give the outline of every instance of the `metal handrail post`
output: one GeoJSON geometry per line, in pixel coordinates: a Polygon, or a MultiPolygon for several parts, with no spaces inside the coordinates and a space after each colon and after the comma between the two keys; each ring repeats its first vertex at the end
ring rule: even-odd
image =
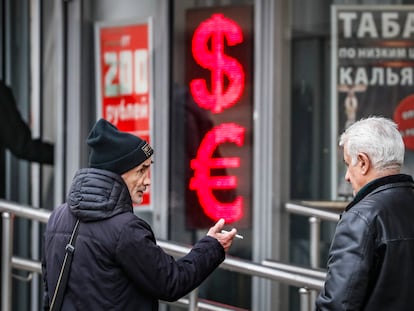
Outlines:
{"type": "Polygon", "coordinates": [[[199,289],[197,288],[190,293],[189,298],[189,311],[198,311],[198,293],[199,289]]]}
{"type": "Polygon", "coordinates": [[[11,272],[12,270],[11,263],[13,239],[13,227],[12,223],[13,219],[11,214],[3,211],[2,216],[2,242],[1,277],[1,292],[2,296],[1,309],[3,311],[11,311],[12,288],[12,284],[11,279],[12,279],[11,272]]]}
{"type": "Polygon", "coordinates": [[[300,301],[300,311],[311,311],[310,292],[307,288],[301,288],[299,289],[300,301]]]}
{"type": "Polygon", "coordinates": [[[309,218],[310,228],[310,264],[312,268],[319,268],[320,264],[320,219],[316,217],[311,217],[309,218]]]}
{"type": "MultiPolygon", "coordinates": [[[[317,217],[311,217],[309,218],[310,228],[310,261],[311,267],[316,269],[320,267],[320,237],[321,239],[320,233],[321,219],[317,217]]],[[[314,303],[316,300],[317,292],[313,290],[312,292],[311,290],[309,297],[309,301],[310,305],[314,305],[314,303]]]]}

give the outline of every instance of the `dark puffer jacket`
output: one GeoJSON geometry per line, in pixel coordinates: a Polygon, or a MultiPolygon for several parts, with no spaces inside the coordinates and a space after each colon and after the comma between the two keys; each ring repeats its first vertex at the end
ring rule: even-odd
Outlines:
{"type": "Polygon", "coordinates": [[[68,197],[68,201],[53,212],[49,220],[45,234],[43,266],[43,275],[45,286],[45,307],[49,304],[50,300],[53,295],[65,252],[65,246],[68,242],[77,217],[81,220],[67,289],[62,310],[66,311],[77,310],[158,310],[158,300],[175,301],[195,288],[225,259],[224,249],[217,240],[208,236],[201,239],[186,256],[176,261],[157,246],[152,230],[147,223],[133,214],[132,203],[127,187],[120,176],[108,171],[88,168],[79,170],[75,177],[68,197]]]}
{"type": "Polygon", "coordinates": [[[324,288],[316,302],[316,310],[327,311],[405,311],[413,310],[412,302],[414,298],[414,185],[411,176],[400,174],[380,178],[370,183],[360,190],[354,200],[350,203],[338,224],[329,254],[328,271],[324,288]]]}

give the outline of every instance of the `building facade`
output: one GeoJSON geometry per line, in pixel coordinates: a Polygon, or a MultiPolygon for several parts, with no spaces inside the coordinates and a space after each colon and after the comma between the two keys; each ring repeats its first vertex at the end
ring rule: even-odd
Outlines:
{"type": "MultiPolygon", "coordinates": [[[[268,258],[308,266],[308,223],[301,218],[287,214],[283,205],[290,200],[346,200],[350,194],[343,180],[336,142],[338,131],[354,119],[377,113],[395,118],[396,106],[411,95],[414,53],[409,47],[414,35],[413,1],[381,0],[346,1],[298,0],[86,0],[0,0],[0,77],[13,89],[20,112],[31,128],[33,136],[55,143],[54,166],[30,164],[5,151],[5,175],[1,185],[5,199],[38,207],[52,209],[62,202],[76,170],[87,165],[88,151],[85,141],[89,130],[98,118],[104,117],[123,129],[147,138],[155,149],[151,189],[143,206],[136,207],[136,214],[151,223],[158,238],[190,244],[195,242],[215,220],[224,217],[230,227],[236,227],[245,239],[234,243],[230,255],[258,262],[268,258]],[[396,41],[404,43],[391,48],[389,44],[396,41]]],[[[298,293],[285,286],[221,270],[211,276],[200,289],[200,297],[248,310],[298,310],[298,293]]],[[[19,222],[16,227],[15,249],[22,255],[40,257],[42,228],[19,222]]],[[[39,310],[41,292],[40,286],[16,282],[16,310],[39,310]]],[[[322,229],[322,257],[326,254],[333,227],[328,225],[322,229]]]]}

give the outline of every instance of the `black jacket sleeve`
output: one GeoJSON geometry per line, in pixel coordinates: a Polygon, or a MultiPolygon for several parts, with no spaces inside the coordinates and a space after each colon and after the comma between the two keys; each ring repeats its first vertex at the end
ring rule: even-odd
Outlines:
{"type": "Polygon", "coordinates": [[[117,246],[116,255],[117,259],[132,281],[139,288],[153,298],[168,301],[175,301],[188,293],[197,287],[214,271],[225,258],[225,253],[223,248],[217,240],[211,237],[207,236],[203,238],[197,243],[187,255],[177,260],[163,251],[160,247],[156,245],[154,235],[149,227],[145,227],[137,220],[131,222],[123,229],[117,246]]]}
{"type": "Polygon", "coordinates": [[[373,231],[365,218],[357,211],[350,210],[343,215],[337,226],[329,254],[328,263],[328,270],[324,287],[316,301],[316,311],[362,310],[365,296],[367,295],[369,281],[375,249],[375,241],[373,237],[373,231]]]}
{"type": "Polygon", "coordinates": [[[22,118],[16,104],[14,96],[10,88],[0,79],[0,144],[11,151],[15,156],[21,159],[47,164],[53,164],[54,148],[52,144],[41,140],[32,138],[31,130],[22,118]]]}

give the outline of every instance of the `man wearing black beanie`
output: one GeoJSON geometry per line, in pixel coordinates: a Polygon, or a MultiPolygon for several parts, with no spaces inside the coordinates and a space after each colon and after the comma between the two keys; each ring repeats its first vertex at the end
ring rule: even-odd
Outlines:
{"type": "Polygon", "coordinates": [[[44,255],[42,264],[45,289],[44,310],[158,310],[158,300],[174,301],[185,295],[200,285],[218,266],[224,259],[236,233],[236,228],[227,233],[221,233],[224,223],[223,219],[219,220],[185,257],[177,260],[167,254],[157,245],[152,229],[148,224],[133,213],[133,202],[138,204],[142,202],[143,193],[151,184],[149,173],[152,162],[153,149],[147,142],[136,136],[120,131],[105,119],[100,119],[91,130],[87,142],[91,149],[88,168],[79,169],[74,178],[66,202],[54,210],[47,225],[44,242],[44,255]],[[67,278],[61,273],[63,262],[68,262],[72,258],[69,274],[67,278]],[[56,288],[62,291],[62,299],[56,293],[56,288]],[[65,247],[69,255],[65,256],[65,247]],[[71,234],[73,238],[70,244],[71,234]]]}

